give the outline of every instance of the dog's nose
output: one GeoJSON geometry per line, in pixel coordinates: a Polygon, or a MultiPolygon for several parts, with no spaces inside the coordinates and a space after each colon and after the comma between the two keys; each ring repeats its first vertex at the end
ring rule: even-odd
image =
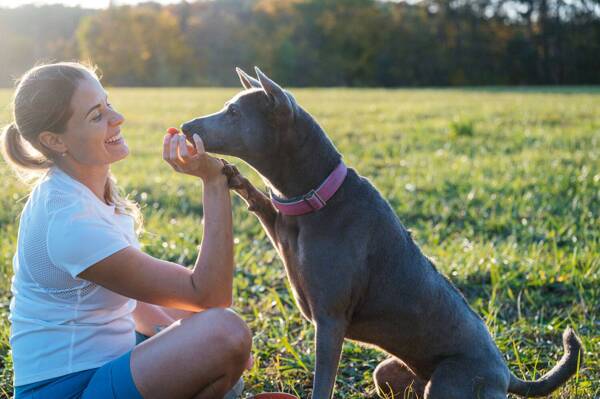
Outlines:
{"type": "Polygon", "coordinates": [[[186,135],[189,134],[190,130],[190,125],[189,123],[185,123],[180,126],[180,128],[181,132],[186,135]]]}

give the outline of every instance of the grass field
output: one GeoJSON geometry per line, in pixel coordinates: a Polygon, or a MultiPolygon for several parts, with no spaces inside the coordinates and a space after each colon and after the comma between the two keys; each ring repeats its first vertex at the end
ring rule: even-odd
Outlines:
{"type": "MultiPolygon", "coordinates": [[[[450,90],[354,90],[348,89],[292,90],[299,102],[320,121],[350,166],[369,178],[389,201],[425,251],[463,292],[470,304],[482,316],[515,375],[532,380],[550,369],[562,355],[561,334],[566,326],[573,325],[585,344],[585,367],[551,398],[600,398],[600,89],[588,89],[450,90]]],[[[111,89],[111,102],[128,119],[123,130],[132,151],[129,158],[113,166],[120,185],[142,205],[145,217],[144,250],[156,257],[192,265],[201,239],[200,224],[202,212],[200,184],[192,178],[176,174],[160,159],[163,130],[192,117],[217,110],[237,90],[231,89],[111,89]]],[[[247,394],[281,389],[306,398],[312,382],[314,329],[298,315],[281,262],[255,219],[236,197],[234,213],[236,248],[235,306],[254,331],[255,368],[246,375],[247,394]]],[[[7,315],[10,296],[11,259],[15,248],[19,214],[28,191],[0,162],[0,273],[0,395],[12,392],[12,373],[7,315]]],[[[349,342],[345,346],[336,386],[336,398],[374,398],[372,372],[384,354],[349,342]]],[[[10,114],[8,107],[0,108],[0,123],[8,123],[10,114]]],[[[9,104],[11,91],[0,91],[0,104],[9,104]]],[[[258,176],[242,165],[241,169],[262,187],[258,176]]]]}

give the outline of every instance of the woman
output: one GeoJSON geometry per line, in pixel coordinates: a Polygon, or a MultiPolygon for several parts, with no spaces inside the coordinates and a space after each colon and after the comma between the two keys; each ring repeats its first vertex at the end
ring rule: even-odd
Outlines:
{"type": "Polygon", "coordinates": [[[134,231],[134,220],[139,214],[136,205],[120,196],[110,174],[110,165],[125,158],[129,151],[120,129],[125,119],[110,104],[106,93],[93,70],[76,63],[59,63],[34,67],[20,79],[14,95],[14,120],[2,132],[4,155],[7,162],[22,172],[41,171],[43,175],[32,190],[21,216],[15,257],[10,320],[16,398],[221,398],[231,389],[250,362],[251,334],[245,323],[231,310],[233,267],[231,204],[226,179],[221,172],[222,162],[207,155],[199,138],[195,137],[195,150],[181,134],[164,135],[163,157],[176,171],[201,178],[203,184],[204,238],[193,270],[151,257],[141,251],[134,231]],[[135,330],[154,336],[135,347],[135,330]],[[31,152],[26,142],[37,151],[31,152]]]}

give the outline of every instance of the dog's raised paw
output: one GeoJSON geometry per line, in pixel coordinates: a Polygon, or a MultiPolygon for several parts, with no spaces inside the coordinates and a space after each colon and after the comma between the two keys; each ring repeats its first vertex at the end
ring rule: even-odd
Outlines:
{"type": "Polygon", "coordinates": [[[236,175],[239,175],[239,171],[235,165],[230,163],[224,159],[221,159],[221,160],[223,164],[222,173],[226,175],[228,179],[236,175]]]}
{"type": "Polygon", "coordinates": [[[222,160],[224,164],[222,169],[222,173],[227,177],[228,183],[228,187],[235,190],[246,189],[246,191],[243,196],[247,198],[247,188],[249,184],[249,181],[241,175],[239,171],[235,165],[231,164],[224,160],[222,160]]]}

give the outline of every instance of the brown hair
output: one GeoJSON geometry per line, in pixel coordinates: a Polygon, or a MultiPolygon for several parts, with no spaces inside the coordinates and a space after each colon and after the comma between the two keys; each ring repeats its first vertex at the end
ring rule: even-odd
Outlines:
{"type": "MultiPolygon", "coordinates": [[[[56,133],[64,133],[68,121],[72,115],[71,101],[79,82],[90,76],[98,79],[95,68],[79,63],[67,62],[35,66],[18,79],[13,99],[13,122],[5,126],[0,136],[2,153],[6,161],[23,181],[31,181],[43,175],[55,162],[56,155],[41,144],[38,138],[39,134],[45,131],[56,133]]],[[[113,177],[110,173],[105,185],[104,200],[109,204],[115,205],[117,212],[130,215],[135,219],[137,227],[141,228],[141,213],[136,203],[121,195],[113,177]]]]}

